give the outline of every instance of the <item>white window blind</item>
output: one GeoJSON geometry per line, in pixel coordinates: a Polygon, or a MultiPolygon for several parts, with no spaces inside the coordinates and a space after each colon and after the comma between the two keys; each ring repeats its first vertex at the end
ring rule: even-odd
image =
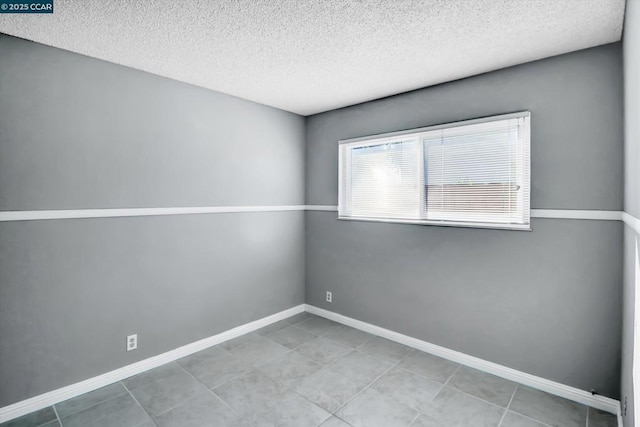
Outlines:
{"type": "Polygon", "coordinates": [[[339,157],[339,218],[354,219],[432,224],[525,229],[529,228],[530,159],[529,124],[530,113],[523,112],[500,116],[436,126],[391,134],[341,141],[339,157]]]}
{"type": "Polygon", "coordinates": [[[350,190],[351,196],[350,210],[352,216],[372,217],[383,218],[387,217],[398,218],[415,218],[419,217],[420,203],[419,194],[417,190],[421,182],[417,165],[418,157],[418,139],[358,147],[354,147],[351,151],[351,174],[352,178],[350,190]]]}

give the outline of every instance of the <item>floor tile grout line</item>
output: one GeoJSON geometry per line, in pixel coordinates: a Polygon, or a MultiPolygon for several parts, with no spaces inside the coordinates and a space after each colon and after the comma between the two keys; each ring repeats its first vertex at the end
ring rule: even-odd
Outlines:
{"type": "MultiPolygon", "coordinates": [[[[450,380],[455,376],[455,374],[464,366],[460,364],[444,383],[440,383],[432,378],[423,375],[402,367],[398,368],[424,379],[434,382],[442,385],[438,391],[434,396],[433,399],[446,387],[448,387],[460,393],[477,400],[503,410],[508,410],[511,400],[506,408],[497,404],[484,399],[480,397],[459,389],[449,384],[450,380]]],[[[517,390],[518,384],[514,383],[517,390]]],[[[420,350],[414,350],[420,352],[420,350]]],[[[515,390],[512,396],[515,394],[515,390]]]]}
{"type": "MultiPolygon", "coordinates": [[[[185,368],[181,367],[185,372],[201,385],[212,395],[241,419],[249,422],[253,425],[256,425],[253,421],[243,416],[239,413],[211,389],[208,387],[192,374],[188,371],[185,368]]],[[[243,373],[224,383],[225,384],[234,380],[247,373],[243,373]]],[[[188,399],[180,403],[181,404],[192,399],[188,399]]]]}
{"type": "Polygon", "coordinates": [[[306,311],[302,311],[302,312],[295,314],[284,319],[287,323],[294,324],[303,321],[312,316],[316,316],[306,311]],[[304,318],[293,323],[290,323],[289,320],[290,319],[301,314],[305,314],[306,315],[304,318]]]}
{"type": "Polygon", "coordinates": [[[57,419],[61,427],[64,427],[61,419],[56,408],[55,403],[52,407],[56,416],[57,419]]]}
{"type": "MultiPolygon", "coordinates": [[[[458,371],[461,367],[463,365],[458,365],[454,371],[448,378],[441,386],[437,393],[434,394],[430,401],[433,401],[444,389],[447,385],[448,383],[458,371]]],[[[414,374],[426,379],[428,379],[437,383],[439,383],[438,382],[430,378],[420,375],[414,373],[414,374]]],[[[418,410],[418,412],[422,415],[430,415],[428,414],[424,414],[422,410],[418,410]]],[[[412,371],[406,370],[409,372],[413,373],[412,371]]],[[[420,351],[418,350],[413,350],[416,351],[420,351]]]]}
{"type": "Polygon", "coordinates": [[[514,399],[517,392],[520,388],[520,384],[516,383],[514,383],[515,385],[515,389],[511,399],[510,400],[508,405],[507,406],[507,410],[511,410],[510,409],[514,399]]]}
{"type": "MultiPolygon", "coordinates": [[[[291,351],[297,350],[298,349],[307,343],[313,340],[323,336],[324,335],[317,335],[317,334],[296,326],[297,322],[296,324],[290,324],[290,326],[312,335],[314,337],[293,348],[290,348],[283,345],[279,343],[269,336],[278,332],[282,330],[280,329],[269,334],[264,336],[265,338],[269,339],[277,344],[289,349],[291,351]]],[[[298,323],[302,323],[302,322],[307,320],[310,318],[306,318],[298,323]]],[[[327,333],[331,331],[327,331],[326,333],[327,333]]],[[[337,328],[332,328],[335,329],[337,328]]]]}
{"type": "MultiPolygon", "coordinates": [[[[442,386],[449,381],[450,377],[444,383],[422,374],[411,370],[412,369],[405,368],[407,367],[398,366],[398,368],[411,374],[419,377],[436,383],[442,386]]],[[[462,365],[461,365],[456,368],[456,369],[451,376],[453,376],[462,365]]],[[[417,352],[424,353],[420,350],[415,349],[414,351],[417,352]]],[[[413,353],[412,351],[408,354],[413,353]]]]}
{"type": "MultiPolygon", "coordinates": [[[[399,366],[404,359],[411,354],[420,350],[412,349],[393,364],[383,373],[371,382],[362,390],[355,395],[347,402],[336,410],[334,414],[348,404],[358,396],[371,387],[381,378],[393,369],[397,367],[411,374],[435,383],[440,384],[439,382],[431,378],[419,374],[399,366]]],[[[432,398],[432,400],[442,391],[451,378],[455,375],[462,365],[458,365],[454,371],[440,388],[437,393],[436,392],[432,398]]],[[[424,415],[422,411],[404,404],[406,406],[418,412],[417,416],[413,419],[411,423],[414,423],[417,418],[421,415],[424,415]]],[[[384,362],[389,363],[358,349],[356,351],[384,362]]],[[[377,335],[373,335],[372,340],[377,335]]]]}
{"type": "Polygon", "coordinates": [[[274,340],[271,336],[286,329],[290,327],[298,330],[305,333],[313,335],[314,338],[317,338],[318,336],[312,333],[301,328],[297,327],[294,325],[290,325],[286,327],[272,332],[266,335],[263,335],[263,337],[271,340],[281,345],[283,345],[274,340]]]}
{"type": "Polygon", "coordinates": [[[399,359],[395,364],[393,364],[382,373],[373,380],[367,384],[364,388],[357,393],[350,399],[346,402],[340,406],[331,414],[334,415],[340,410],[345,407],[360,395],[370,388],[381,378],[400,363],[403,359],[399,359]]]}
{"type": "Polygon", "coordinates": [[[463,390],[458,389],[454,386],[447,384],[447,388],[448,387],[455,391],[483,402],[498,408],[507,410],[509,406],[502,406],[493,402],[491,402],[481,397],[472,394],[463,390]]]}
{"type": "MultiPolygon", "coordinates": [[[[235,379],[242,375],[243,375],[247,372],[244,372],[235,376],[221,384],[217,384],[213,387],[209,387],[205,385],[202,381],[190,372],[189,369],[179,363],[180,358],[176,362],[179,367],[184,370],[193,377],[200,383],[207,388],[210,389],[217,387],[235,379]]],[[[197,365],[203,362],[208,362],[213,361],[220,358],[213,356],[215,357],[210,357],[197,362],[195,365],[197,365]]],[[[230,352],[222,348],[219,349],[227,353],[229,358],[233,358],[240,361],[241,359],[234,355],[230,352]]],[[[247,363],[247,366],[253,367],[252,365],[247,363]]]]}
{"type": "MultiPolygon", "coordinates": [[[[268,374],[261,369],[260,366],[273,361],[277,358],[274,358],[264,362],[254,368],[277,383],[282,385],[286,390],[294,393],[312,404],[325,411],[329,413],[331,418],[334,414],[322,407],[305,396],[299,393],[296,389],[285,384],[273,378],[268,374]]],[[[311,339],[290,350],[282,355],[277,357],[280,358],[285,356],[291,353],[294,353],[318,365],[320,370],[326,368],[324,367],[330,366],[318,362],[312,359],[307,356],[296,351],[298,349],[304,345],[308,342],[321,336],[314,335],[314,338],[311,339]]],[[[353,349],[349,347],[351,351],[355,351],[353,349]]],[[[327,421],[328,420],[324,420],[321,424],[327,421]]],[[[299,329],[304,330],[300,328],[299,329]]]]}
{"type": "Polygon", "coordinates": [[[286,319],[282,319],[284,320],[277,321],[275,322],[260,328],[254,331],[257,335],[266,336],[272,334],[288,327],[294,326],[294,324],[292,324],[286,321],[286,319]],[[269,332],[264,335],[258,332],[261,331],[261,330],[272,327],[277,324],[284,324],[286,325],[282,327],[269,332]]]}
{"type": "Polygon", "coordinates": [[[252,365],[248,364],[246,365],[251,369],[234,376],[223,382],[211,387],[206,386],[205,384],[192,374],[189,371],[189,374],[193,376],[199,382],[208,389],[212,391],[213,393],[213,389],[220,387],[229,383],[249,373],[253,370],[260,370],[252,365]]]}
{"type": "Polygon", "coordinates": [[[241,420],[245,421],[251,425],[254,426],[255,424],[253,420],[249,418],[244,416],[237,411],[232,407],[223,399],[210,389],[208,389],[210,393],[214,396],[214,398],[221,402],[223,405],[231,410],[231,412],[238,416],[241,420]]]}
{"type": "MultiPolygon", "coordinates": [[[[401,356],[397,362],[391,362],[387,360],[383,359],[378,356],[374,355],[363,350],[361,350],[362,347],[372,340],[376,338],[381,338],[386,340],[387,339],[380,336],[371,334],[372,336],[362,343],[353,349],[361,353],[376,359],[376,360],[391,364],[395,364],[400,362],[415,350],[410,347],[406,346],[402,344],[391,341],[394,345],[395,344],[406,347],[410,350],[405,353],[405,354],[401,356]]],[[[344,344],[339,343],[343,346],[344,344]]],[[[331,339],[332,338],[326,338],[331,339]]],[[[331,340],[334,341],[336,340],[331,340]]],[[[351,346],[346,346],[349,347],[351,346]]]]}
{"type": "MultiPolygon", "coordinates": [[[[67,418],[73,415],[86,411],[104,403],[112,400],[127,394],[127,390],[125,386],[126,391],[116,395],[100,401],[84,408],[75,411],[68,414],[63,417],[61,417],[58,415],[61,426],[62,424],[62,418],[67,418]]],[[[54,409],[57,415],[58,413],[56,406],[58,404],[84,396],[93,392],[91,391],[80,395],[70,399],[60,402],[57,404],[51,405],[54,409]]],[[[124,386],[123,381],[117,381],[101,388],[112,386],[111,385],[120,383],[124,386]]]]}
{"type": "Polygon", "coordinates": [[[368,335],[370,335],[365,341],[357,346],[358,347],[359,347],[365,344],[365,343],[378,336],[379,335],[372,334],[368,332],[360,330],[361,329],[354,328],[348,325],[342,324],[338,322],[334,322],[339,326],[331,328],[328,332],[327,330],[323,335],[324,336],[339,329],[350,329],[358,331],[368,335]]]}
{"type": "MultiPolygon", "coordinates": [[[[417,410],[417,414],[416,415],[408,425],[410,427],[416,422],[419,417],[423,415],[421,411],[419,410],[417,410]]],[[[415,408],[410,408],[413,409],[415,408]]]]}
{"type": "MultiPolygon", "coordinates": [[[[183,400],[176,404],[163,411],[159,412],[156,416],[159,416],[164,414],[175,408],[185,402],[189,400],[191,400],[191,398],[186,398],[188,399],[183,400]]],[[[134,399],[149,416],[151,418],[152,418],[151,414],[142,407],[137,400],[131,391],[122,383],[125,388],[134,399]]],[[[166,365],[175,363],[176,366],[181,369],[186,371],[182,366],[177,363],[177,361],[172,361],[174,362],[170,362],[166,365]]],[[[159,379],[152,379],[154,380],[150,380],[153,382],[157,381],[159,379]]],[[[198,383],[203,384],[199,382],[198,380],[198,383]]]]}
{"type": "MultiPolygon", "coordinates": [[[[282,345],[273,340],[268,336],[279,331],[289,326],[294,326],[298,323],[308,320],[308,317],[298,322],[292,323],[286,322],[289,317],[281,320],[284,321],[289,325],[283,328],[273,331],[267,334],[263,335],[257,333],[259,330],[270,326],[277,322],[267,325],[262,328],[252,331],[250,331],[244,334],[226,341],[220,343],[215,345],[207,348],[219,347],[223,350],[231,354],[231,351],[237,350],[251,344],[256,341],[253,341],[243,344],[230,350],[222,347],[225,343],[229,342],[241,337],[251,334],[253,334],[260,338],[266,338],[277,343],[277,344],[282,345]]],[[[306,332],[310,332],[298,327],[300,329],[306,332]]]]}
{"type": "MultiPolygon", "coordinates": [[[[264,359],[260,364],[269,362],[288,353],[288,352],[292,350],[285,346],[266,336],[260,336],[260,338],[267,340],[281,347],[286,351],[282,353],[272,357],[269,359],[264,359]]],[[[255,369],[256,367],[255,362],[246,362],[243,358],[238,356],[230,351],[228,351],[232,356],[255,369]]],[[[245,347],[256,342],[252,342],[237,348],[232,351],[234,351],[245,347]]]]}
{"type": "MultiPolygon", "coordinates": [[[[315,402],[311,401],[310,399],[296,391],[296,390],[285,385],[281,383],[278,383],[283,385],[287,390],[293,393],[307,401],[313,405],[323,410],[329,414],[329,417],[323,421],[321,423],[319,426],[326,422],[329,419],[334,415],[333,413],[319,405],[315,402]]],[[[272,380],[277,382],[277,381],[272,379],[272,380]]]]}
{"type": "MultiPolygon", "coordinates": [[[[326,337],[326,333],[327,334],[339,328],[334,327],[327,331],[320,333],[312,331],[310,331],[300,327],[296,327],[299,329],[303,331],[311,334],[314,335],[314,339],[320,338],[331,339],[331,338],[326,337]]],[[[339,343],[343,346],[344,344],[339,343]]],[[[336,340],[331,340],[334,341],[336,340]]]]}
{"type": "Polygon", "coordinates": [[[316,338],[318,338],[318,336],[314,336],[314,338],[309,339],[311,340],[306,341],[299,345],[289,350],[291,351],[295,351],[299,354],[296,350],[298,349],[307,343],[311,341],[316,338]]]}
{"type": "Polygon", "coordinates": [[[149,416],[148,420],[146,420],[132,427],[137,427],[142,426],[148,422],[150,422],[153,426],[157,427],[157,425],[153,419],[149,416]]]}
{"type": "MultiPolygon", "coordinates": [[[[379,336],[363,331],[361,331],[348,325],[342,324],[316,315],[312,315],[297,323],[291,325],[306,332],[314,335],[315,337],[306,342],[308,342],[314,339],[322,337],[337,343],[343,346],[351,349],[360,351],[358,349],[372,339],[379,336]],[[328,337],[326,335],[331,333],[342,328],[348,328],[356,330],[372,336],[367,338],[364,342],[355,347],[338,341],[328,337]],[[316,333],[307,330],[296,325],[308,320],[312,317],[317,317],[328,320],[337,324],[337,325],[322,333],[316,335],[316,333]]],[[[305,342],[299,346],[292,350],[297,349],[307,343],[305,342]]]]}
{"type": "Polygon", "coordinates": [[[513,400],[518,389],[518,386],[516,385],[510,399],[506,408],[502,416],[498,425],[498,427],[501,427],[505,417],[513,400]]]}
{"type": "Polygon", "coordinates": [[[589,417],[590,413],[588,405],[586,409],[587,410],[586,421],[586,427],[589,427],[589,417]]]}
{"type": "MultiPolygon", "coordinates": [[[[193,398],[188,398],[164,410],[154,415],[157,417],[161,416],[170,411],[181,405],[183,403],[187,401],[192,399],[193,398]]],[[[151,416],[151,414],[145,410],[149,416],[150,418],[151,416]]]]}
{"type": "Polygon", "coordinates": [[[438,392],[434,397],[441,393],[456,373],[461,369],[462,365],[458,365],[456,369],[454,371],[447,379],[442,385],[442,386],[438,392]]]}
{"type": "MultiPolygon", "coordinates": [[[[349,345],[345,344],[324,336],[325,335],[314,335],[314,337],[307,341],[294,348],[290,349],[290,352],[295,352],[300,355],[310,360],[323,366],[327,366],[327,365],[317,362],[314,360],[297,351],[298,349],[314,339],[321,337],[337,343],[338,344],[350,350],[350,352],[354,351],[358,351],[364,354],[368,354],[358,350],[358,347],[353,347],[349,345]]],[[[375,358],[379,361],[380,359],[375,358]]],[[[304,331],[307,332],[309,331],[304,331]]]]}
{"type": "MultiPolygon", "coordinates": [[[[129,388],[121,381],[121,384],[125,389],[130,396],[138,406],[148,417],[151,422],[154,426],[157,426],[151,415],[140,403],[135,397],[129,388]]],[[[137,424],[141,426],[142,423],[137,424]]]]}
{"type": "MultiPolygon", "coordinates": [[[[488,404],[494,407],[498,408],[502,410],[508,410],[508,407],[504,407],[489,401],[477,396],[472,394],[456,388],[450,385],[446,384],[446,386],[453,390],[457,392],[465,395],[474,399],[479,400],[484,403],[488,404]]],[[[438,393],[438,395],[443,388],[444,390],[444,384],[442,388],[438,393]]]]}
{"type": "Polygon", "coordinates": [[[267,339],[267,337],[256,333],[256,331],[251,331],[244,334],[226,341],[220,343],[209,348],[220,346],[220,348],[233,355],[232,351],[235,351],[245,347],[256,342],[261,340],[257,340],[251,341],[238,346],[239,347],[235,347],[232,349],[227,349],[223,347],[223,345],[236,339],[252,334],[256,335],[258,338],[267,339]]]}
{"type": "MultiPolygon", "coordinates": [[[[286,385],[281,383],[287,390],[291,391],[306,400],[312,404],[329,413],[330,417],[326,420],[323,423],[333,416],[335,416],[335,412],[331,412],[330,410],[326,409],[310,399],[306,396],[298,392],[294,387],[290,387],[286,385]]],[[[351,352],[338,358],[332,362],[328,364],[323,364],[315,361],[302,354],[296,353],[300,355],[319,365],[320,369],[316,370],[314,373],[326,368],[327,368],[337,360],[342,358],[351,353],[351,352]]],[[[351,379],[347,378],[349,381],[353,381],[351,379]]],[[[356,350],[351,349],[352,351],[356,350]]],[[[270,375],[264,374],[268,376],[270,375]]],[[[274,379],[274,381],[278,381],[274,379]]],[[[341,408],[342,406],[338,407],[341,408]]]]}
{"type": "Polygon", "coordinates": [[[374,339],[375,338],[380,336],[374,335],[372,335],[372,336],[368,338],[362,343],[355,348],[359,349],[363,347],[368,343],[374,339]]]}
{"type": "Polygon", "coordinates": [[[333,413],[329,419],[332,419],[330,418],[334,417],[338,419],[347,425],[347,426],[352,427],[353,427],[352,424],[347,422],[347,421],[340,417],[334,414],[333,413]]]}
{"type": "MultiPolygon", "coordinates": [[[[222,383],[213,385],[215,386],[210,387],[205,384],[198,378],[194,375],[185,367],[176,361],[177,365],[195,379],[206,388],[213,391],[213,389],[228,383],[244,375],[250,371],[243,372],[237,375],[236,375],[222,383]]],[[[229,353],[229,357],[234,358],[238,360],[242,360],[225,349],[221,349],[226,352],[229,353]]],[[[211,358],[203,359],[201,362],[209,361],[217,359],[215,357],[211,358]]],[[[245,364],[252,369],[259,369],[248,363],[245,364]]]]}
{"type": "MultiPolygon", "coordinates": [[[[334,330],[335,330],[341,326],[341,324],[337,322],[335,322],[329,319],[323,318],[319,316],[316,317],[335,323],[337,325],[330,327],[330,329],[322,333],[317,335],[318,336],[322,336],[334,330]]],[[[299,322],[293,325],[300,325],[312,319],[312,317],[309,317],[299,322]]],[[[313,334],[316,335],[316,333],[312,331],[308,330],[303,327],[299,326],[295,326],[305,331],[313,334]]]]}
{"type": "MultiPolygon", "coordinates": [[[[466,392],[448,384],[458,370],[465,365],[460,365],[456,370],[449,378],[434,397],[438,395],[446,386],[460,393],[488,404],[500,409],[504,409],[506,415],[506,412],[511,411],[530,420],[534,421],[546,427],[553,427],[548,424],[542,421],[537,419],[520,413],[520,412],[510,409],[511,404],[515,396],[515,392],[519,389],[521,385],[515,382],[516,388],[514,391],[507,407],[503,407],[492,402],[490,402],[480,397],[474,395],[470,393],[466,392]]],[[[432,381],[438,382],[430,378],[416,373],[401,367],[399,368],[403,369],[411,373],[432,381]]],[[[589,408],[587,405],[587,411],[589,408]]]]}
{"type": "Polygon", "coordinates": [[[515,413],[520,416],[529,420],[533,421],[546,427],[553,427],[553,426],[535,418],[528,416],[517,411],[512,409],[509,409],[510,411],[515,413]]]}
{"type": "MultiPolygon", "coordinates": [[[[214,390],[212,389],[217,388],[227,384],[245,375],[252,371],[248,370],[250,371],[243,372],[233,377],[222,383],[216,385],[212,387],[208,387],[194,376],[198,382],[199,382],[206,388],[215,394],[214,390]]],[[[251,365],[252,370],[257,369],[252,366],[251,365]]]]}
{"type": "MultiPolygon", "coordinates": [[[[326,423],[329,419],[332,419],[330,418],[334,416],[331,414],[330,413],[329,417],[320,422],[320,424],[318,424],[314,427],[322,427],[322,425],[326,423]]],[[[329,412],[327,411],[325,410],[325,412],[329,412]]],[[[318,406],[317,404],[316,406],[318,406]]],[[[323,409],[322,407],[321,409],[323,409]]]]}
{"type": "Polygon", "coordinates": [[[396,362],[391,361],[384,359],[381,358],[366,352],[362,350],[356,349],[355,350],[360,352],[361,353],[373,358],[379,361],[394,365],[402,361],[406,355],[408,355],[410,352],[404,355],[396,362]]]}
{"type": "MultiPolygon", "coordinates": [[[[294,388],[281,383],[276,380],[272,378],[275,381],[282,385],[288,390],[296,394],[309,402],[315,406],[316,406],[330,414],[329,418],[323,421],[320,425],[324,423],[333,416],[336,414],[324,408],[300,393],[294,388]]],[[[314,373],[331,365],[334,361],[329,364],[323,364],[316,361],[298,352],[295,352],[297,354],[320,366],[318,370],[314,371],[314,373]]],[[[356,350],[348,346],[351,351],[345,355],[338,358],[339,359],[347,355],[356,350]]],[[[265,375],[271,378],[266,372],[265,375]]],[[[297,348],[301,347],[303,345],[296,347],[297,348]]],[[[294,352],[292,349],[291,352],[294,352]]],[[[340,417],[335,416],[338,418],[340,417]]]]}
{"type": "Polygon", "coordinates": [[[366,344],[373,339],[379,335],[377,335],[371,334],[371,333],[360,330],[347,325],[343,325],[343,326],[348,327],[367,334],[370,335],[367,339],[356,347],[356,349],[358,349],[366,344]]]}
{"type": "MultiPolygon", "coordinates": [[[[386,370],[372,381],[359,392],[333,412],[334,417],[335,415],[341,409],[345,407],[365,391],[372,388],[375,383],[396,367],[410,373],[433,382],[438,383],[438,382],[430,378],[419,375],[413,372],[398,366],[407,356],[415,351],[420,351],[415,349],[414,349],[404,355],[397,361],[394,363],[386,370]]],[[[432,400],[441,392],[449,381],[461,367],[463,365],[459,365],[449,377],[434,396],[433,395],[432,400]]],[[[403,405],[417,412],[415,417],[409,425],[413,424],[423,413],[421,410],[414,408],[403,403],[403,405]]],[[[361,353],[387,363],[390,363],[379,359],[363,351],[358,350],[364,343],[355,350],[361,353]]],[[[368,341],[376,337],[374,334],[368,341]]]]}

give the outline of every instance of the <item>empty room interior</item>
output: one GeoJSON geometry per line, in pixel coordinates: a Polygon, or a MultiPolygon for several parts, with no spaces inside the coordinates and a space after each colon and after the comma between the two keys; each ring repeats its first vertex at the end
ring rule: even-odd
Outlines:
{"type": "Polygon", "coordinates": [[[640,0],[110,0],[0,0],[0,427],[264,427],[640,427],[640,75],[640,0]]]}

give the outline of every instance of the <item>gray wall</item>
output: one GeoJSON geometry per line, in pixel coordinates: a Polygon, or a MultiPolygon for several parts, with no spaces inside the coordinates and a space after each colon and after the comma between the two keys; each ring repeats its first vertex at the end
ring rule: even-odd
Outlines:
{"type": "MultiPolygon", "coordinates": [[[[304,302],[304,214],[300,212],[253,213],[13,222],[0,222],[0,407],[124,366],[304,302]],[[125,353],[125,336],[132,333],[139,335],[139,350],[125,353]]],[[[0,34],[0,206],[1,210],[300,204],[304,203],[304,121],[303,117],[167,79],[0,34]]]]}
{"type": "Polygon", "coordinates": [[[634,394],[632,380],[633,382],[633,367],[632,363],[634,354],[634,328],[635,290],[636,276],[635,278],[636,246],[640,240],[637,233],[630,227],[626,226],[624,232],[624,277],[623,300],[623,334],[621,384],[621,400],[623,407],[623,415],[626,401],[626,414],[624,417],[624,426],[635,426],[633,421],[634,417],[634,394]]]}
{"type": "MultiPolygon", "coordinates": [[[[335,212],[308,212],[306,224],[306,295],[307,303],[555,381],[616,398],[619,394],[621,334],[622,226],[619,222],[554,219],[533,219],[531,232],[451,228],[412,225],[338,221],[335,212]],[[333,290],[334,304],[324,303],[324,290],[333,290]]],[[[307,117],[307,204],[337,205],[337,140],[522,110],[532,111],[532,208],[621,210],[623,201],[622,69],[620,44],[612,44],[515,67],[322,114],[307,117]]]]}
{"type": "MultiPolygon", "coordinates": [[[[625,103],[625,196],[624,211],[640,219],[640,64],[640,0],[627,0],[625,23],[623,39],[623,48],[625,103]]],[[[636,250],[640,236],[630,226],[625,227],[624,285],[623,296],[624,300],[623,317],[622,385],[621,392],[623,403],[626,397],[627,413],[624,419],[625,426],[634,426],[634,396],[632,386],[632,366],[634,339],[633,334],[635,292],[638,291],[635,286],[639,279],[635,277],[636,250]]]]}
{"type": "Polygon", "coordinates": [[[0,210],[63,209],[83,208],[297,204],[304,201],[304,119],[297,115],[128,68],[0,34],[2,54],[0,64],[0,112],[0,210]]]}

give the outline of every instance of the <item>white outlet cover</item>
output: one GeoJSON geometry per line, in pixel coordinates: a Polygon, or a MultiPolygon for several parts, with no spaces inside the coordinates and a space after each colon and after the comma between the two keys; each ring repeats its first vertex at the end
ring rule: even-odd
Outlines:
{"type": "Polygon", "coordinates": [[[127,351],[131,351],[137,349],[137,334],[135,334],[127,336],[127,343],[126,347],[127,351]]]}

